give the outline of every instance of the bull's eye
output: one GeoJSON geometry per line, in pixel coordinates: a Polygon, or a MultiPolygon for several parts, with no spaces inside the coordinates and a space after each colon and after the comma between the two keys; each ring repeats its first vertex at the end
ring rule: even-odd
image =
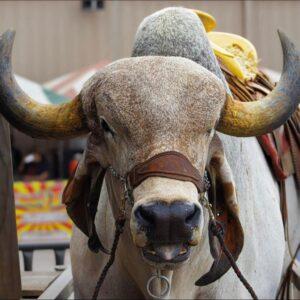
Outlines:
{"type": "Polygon", "coordinates": [[[106,133],[110,133],[110,134],[114,135],[114,132],[110,127],[106,121],[102,118],[100,120],[100,124],[102,128],[106,133]]]}

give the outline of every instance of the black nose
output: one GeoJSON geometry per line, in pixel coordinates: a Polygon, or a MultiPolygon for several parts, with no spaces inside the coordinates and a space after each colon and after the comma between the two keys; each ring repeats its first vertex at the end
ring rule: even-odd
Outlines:
{"type": "Polygon", "coordinates": [[[148,240],[163,243],[180,243],[189,241],[192,236],[193,228],[199,226],[200,220],[200,208],[194,204],[178,201],[170,204],[163,202],[154,202],[150,204],[141,205],[137,207],[134,213],[139,227],[146,232],[148,240]]]}

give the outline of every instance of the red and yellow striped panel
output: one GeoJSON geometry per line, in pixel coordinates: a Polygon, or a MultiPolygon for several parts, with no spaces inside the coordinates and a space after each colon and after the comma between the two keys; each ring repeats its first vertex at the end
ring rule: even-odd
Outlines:
{"type": "Polygon", "coordinates": [[[56,181],[55,180],[39,182],[40,181],[27,182],[14,182],[14,192],[16,207],[16,217],[18,237],[19,241],[37,238],[41,238],[45,239],[49,238],[58,239],[69,239],[71,234],[72,224],[71,220],[68,217],[64,206],[61,202],[61,198],[63,190],[66,184],[66,180],[60,181],[56,181]]]}

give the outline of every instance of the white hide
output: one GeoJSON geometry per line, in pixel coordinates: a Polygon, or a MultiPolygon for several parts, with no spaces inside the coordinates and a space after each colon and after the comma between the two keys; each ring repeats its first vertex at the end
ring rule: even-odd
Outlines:
{"type": "MultiPolygon", "coordinates": [[[[280,207],[278,185],[272,176],[270,168],[267,164],[262,151],[256,139],[257,138],[235,138],[224,135],[220,135],[224,146],[226,155],[233,173],[237,191],[237,197],[240,207],[240,218],[244,231],[245,240],[242,252],[237,262],[240,269],[254,289],[259,298],[274,298],[281,278],[284,256],[284,235],[280,207]]],[[[247,298],[251,297],[241,284],[231,269],[218,283],[215,284],[217,293],[212,297],[217,298],[247,298]]]]}
{"type": "MultiPolygon", "coordinates": [[[[255,138],[237,138],[221,135],[227,158],[233,172],[236,185],[237,196],[240,207],[240,217],[245,235],[244,247],[237,263],[243,273],[256,292],[259,298],[274,298],[280,281],[283,266],[285,249],[284,234],[279,205],[279,198],[278,185],[272,176],[261,149],[255,138]]],[[[190,261],[179,269],[175,271],[168,277],[172,278],[172,290],[169,298],[190,298],[233,299],[250,298],[248,292],[240,282],[232,270],[225,274],[221,279],[210,285],[201,288],[194,286],[195,280],[208,271],[212,262],[208,247],[207,230],[204,230],[204,244],[201,251],[196,252],[198,246],[194,247],[190,261]]],[[[108,298],[141,298],[148,278],[147,267],[143,261],[138,261],[138,272],[135,265],[128,269],[129,258],[134,255],[130,249],[126,254],[126,248],[133,241],[127,241],[119,247],[115,264],[109,272],[101,292],[101,297],[108,298]],[[120,251],[124,254],[120,260],[120,251]]],[[[99,275],[104,265],[106,254],[94,254],[89,251],[87,245],[87,238],[75,227],[71,245],[71,253],[75,293],[76,298],[87,298],[91,296],[99,275]]],[[[114,222],[107,201],[107,192],[103,191],[101,196],[96,225],[104,243],[108,248],[112,241],[114,222]]]]}

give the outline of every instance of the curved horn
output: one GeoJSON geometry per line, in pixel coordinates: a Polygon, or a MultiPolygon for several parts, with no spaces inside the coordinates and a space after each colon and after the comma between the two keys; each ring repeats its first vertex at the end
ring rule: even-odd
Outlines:
{"type": "Polygon", "coordinates": [[[71,102],[59,105],[47,105],[39,104],[33,100],[22,91],[16,82],[12,73],[11,62],[11,55],[15,32],[8,29],[0,38],[0,111],[7,120],[14,126],[21,131],[33,137],[42,138],[52,138],[59,139],[77,136],[82,134],[88,132],[83,113],[79,96],[73,99],[71,102]]]}
{"type": "Polygon", "coordinates": [[[260,101],[250,102],[244,102],[236,101],[229,94],[225,103],[217,129],[219,131],[229,135],[244,137],[261,135],[270,132],[286,122],[297,107],[300,100],[300,53],[296,50],[294,45],[283,32],[278,31],[279,37],[281,42],[283,54],[283,68],[280,80],[272,92],[260,101]]]}

